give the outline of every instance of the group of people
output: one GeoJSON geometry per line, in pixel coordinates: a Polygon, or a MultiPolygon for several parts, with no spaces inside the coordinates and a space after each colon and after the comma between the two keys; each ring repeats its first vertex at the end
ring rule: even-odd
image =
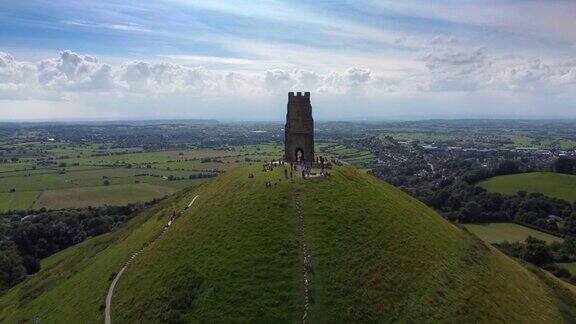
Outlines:
{"type": "Polygon", "coordinates": [[[273,171],[273,168],[276,166],[284,165],[286,163],[282,160],[271,160],[270,162],[266,162],[266,160],[262,166],[263,168],[263,172],[266,172],[273,171]]]}
{"type": "MultiPolygon", "coordinates": [[[[293,162],[289,163],[289,168],[286,167],[286,163],[283,159],[267,161],[262,164],[262,172],[272,172],[276,166],[284,166],[284,175],[285,179],[293,180],[294,176],[294,172],[300,172],[303,179],[319,176],[317,172],[313,172],[313,167],[320,169],[319,175],[326,177],[330,177],[330,171],[333,168],[332,161],[322,156],[317,156],[314,163],[306,162],[293,162]]],[[[271,181],[267,181],[265,184],[267,188],[271,188],[273,185],[271,181]]],[[[250,173],[247,177],[254,178],[254,174],[250,173]]],[[[338,160],[333,162],[337,164],[338,160]]]]}
{"type": "Polygon", "coordinates": [[[310,163],[303,163],[301,167],[302,178],[310,177],[312,169],[310,163]]]}
{"type": "Polygon", "coordinates": [[[316,165],[322,170],[328,169],[332,169],[332,163],[329,159],[322,156],[320,156],[316,158],[316,165]]]}

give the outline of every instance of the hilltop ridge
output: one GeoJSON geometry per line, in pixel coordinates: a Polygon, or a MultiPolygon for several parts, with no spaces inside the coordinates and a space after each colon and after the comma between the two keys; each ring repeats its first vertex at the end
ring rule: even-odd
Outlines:
{"type": "Polygon", "coordinates": [[[91,239],[43,260],[41,272],[12,289],[0,298],[0,322],[28,321],[36,317],[47,322],[62,321],[102,322],[104,299],[111,280],[127,259],[160,233],[174,211],[179,213],[174,225],[158,240],[130,264],[116,286],[112,307],[112,322],[164,321],[207,322],[300,322],[306,308],[309,322],[391,322],[568,322],[576,316],[576,299],[574,295],[539,270],[521,265],[443,218],[423,204],[384,182],[350,167],[336,167],[331,177],[305,180],[298,178],[293,182],[284,178],[283,167],[265,173],[257,166],[232,170],[197,188],[186,190],[141,213],[117,231],[91,239]],[[198,198],[191,209],[185,209],[196,194],[198,198]],[[272,188],[264,186],[269,180],[272,188]]]}

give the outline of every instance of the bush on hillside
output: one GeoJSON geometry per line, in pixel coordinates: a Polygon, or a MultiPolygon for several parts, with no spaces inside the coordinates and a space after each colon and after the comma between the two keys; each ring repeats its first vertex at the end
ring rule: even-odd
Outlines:
{"type": "Polygon", "coordinates": [[[556,269],[558,270],[552,272],[553,275],[559,278],[563,278],[567,279],[571,277],[571,274],[567,269],[559,267],[561,268],[556,269]]]}
{"type": "Polygon", "coordinates": [[[576,169],[576,160],[568,157],[560,157],[555,161],[554,166],[555,171],[559,173],[569,174],[573,174],[576,169]]]}
{"type": "Polygon", "coordinates": [[[505,242],[495,245],[506,254],[533,264],[540,267],[549,267],[555,260],[551,248],[547,245],[545,241],[540,240],[530,236],[522,243],[520,242],[508,243],[510,242],[505,242]]]}
{"type": "Polygon", "coordinates": [[[553,256],[549,248],[544,241],[529,236],[526,240],[526,244],[524,247],[521,257],[524,261],[529,262],[536,265],[541,267],[554,261],[553,256]]]}
{"type": "Polygon", "coordinates": [[[519,165],[515,162],[510,160],[506,160],[502,162],[498,165],[498,166],[494,171],[494,175],[503,175],[519,173],[520,172],[519,165]]]}
{"type": "Polygon", "coordinates": [[[24,267],[22,258],[18,252],[15,244],[10,241],[0,241],[0,292],[10,288],[23,280],[26,275],[26,270],[24,267]]]}

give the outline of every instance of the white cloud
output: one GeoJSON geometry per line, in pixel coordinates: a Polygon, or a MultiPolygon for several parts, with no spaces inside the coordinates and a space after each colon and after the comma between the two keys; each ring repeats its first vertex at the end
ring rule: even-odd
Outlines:
{"type": "Polygon", "coordinates": [[[35,71],[35,67],[31,64],[19,62],[15,61],[13,57],[6,53],[0,52],[0,83],[12,83],[16,84],[25,82],[31,79],[35,71]]]}
{"type": "Polygon", "coordinates": [[[283,93],[289,91],[297,91],[303,89],[318,93],[333,94],[354,94],[358,95],[363,94],[367,91],[377,91],[381,90],[381,79],[375,79],[369,69],[356,67],[352,67],[343,72],[337,71],[321,74],[305,70],[297,70],[289,71],[277,69],[266,71],[266,75],[264,79],[264,87],[273,93],[283,93]]]}
{"type": "Polygon", "coordinates": [[[402,1],[361,0],[355,2],[356,5],[372,12],[386,13],[391,12],[447,23],[479,28],[489,32],[500,31],[507,33],[513,33],[522,37],[527,37],[533,41],[541,39],[563,42],[576,42],[576,33],[570,31],[576,30],[576,19],[573,18],[576,11],[576,2],[568,0],[553,1],[549,0],[533,0],[505,1],[497,0],[475,1],[434,1],[424,0],[402,1]]]}
{"type": "Polygon", "coordinates": [[[459,91],[480,89],[485,87],[491,78],[490,69],[492,62],[488,60],[484,49],[477,49],[473,51],[444,51],[437,53],[435,52],[427,54],[423,59],[430,72],[430,77],[429,90],[436,91],[459,91]]]}
{"type": "Polygon", "coordinates": [[[191,94],[206,93],[213,93],[225,90],[224,76],[220,73],[216,73],[206,70],[202,67],[192,68],[166,63],[151,63],[139,61],[123,64],[116,74],[116,78],[123,88],[135,93],[145,93],[154,94],[187,92],[191,94]]]}
{"type": "Polygon", "coordinates": [[[36,75],[36,67],[32,64],[24,62],[18,62],[10,55],[6,53],[0,52],[0,99],[13,99],[26,97],[31,94],[29,86],[34,83],[36,75]]]}
{"type": "Polygon", "coordinates": [[[213,63],[217,64],[238,65],[254,65],[259,62],[252,60],[237,58],[222,57],[208,56],[186,55],[159,55],[159,57],[180,61],[184,61],[188,63],[201,64],[209,64],[213,63]]]}
{"type": "Polygon", "coordinates": [[[438,35],[434,37],[428,42],[428,45],[435,46],[439,46],[453,44],[458,43],[458,40],[452,36],[442,35],[438,35]]]}
{"type": "Polygon", "coordinates": [[[150,30],[146,28],[142,25],[134,23],[95,23],[83,21],[75,20],[67,20],[61,22],[65,24],[70,25],[83,27],[96,28],[102,28],[122,31],[141,32],[150,32],[150,30]]]}
{"type": "Polygon", "coordinates": [[[95,57],[79,55],[70,51],[63,51],[58,58],[43,60],[36,65],[37,79],[38,83],[46,89],[59,92],[66,91],[90,91],[109,90],[114,88],[116,84],[111,66],[99,63],[95,57]]]}
{"type": "Polygon", "coordinates": [[[522,56],[513,56],[501,57],[489,55],[484,48],[472,50],[434,50],[426,55],[423,59],[429,71],[428,86],[428,91],[460,91],[489,90],[527,92],[542,95],[557,94],[574,90],[576,86],[576,60],[547,60],[527,58],[522,56]]]}
{"type": "Polygon", "coordinates": [[[501,69],[495,76],[493,82],[494,84],[503,86],[513,90],[519,90],[550,93],[551,92],[561,92],[576,85],[576,61],[569,61],[550,63],[539,59],[534,60],[518,62],[501,69]]]}
{"type": "Polygon", "coordinates": [[[322,73],[305,69],[274,69],[259,71],[231,71],[213,70],[202,67],[192,67],[171,63],[158,63],[143,61],[133,61],[114,66],[100,62],[97,58],[68,51],[61,52],[59,56],[34,63],[17,61],[10,54],[0,53],[0,99],[29,99],[72,100],[79,97],[94,98],[99,95],[120,98],[134,97],[143,98],[169,98],[166,96],[216,98],[276,96],[291,91],[310,91],[314,93],[330,95],[351,95],[377,98],[393,93],[442,92],[492,90],[552,94],[576,90],[576,61],[546,61],[521,57],[498,57],[491,55],[483,48],[469,50],[457,48],[429,46],[429,52],[421,57],[425,70],[398,70],[393,76],[370,68],[354,66],[346,69],[327,71],[322,73]]]}
{"type": "MultiPolygon", "coordinates": [[[[103,63],[93,56],[79,54],[69,51],[63,51],[55,58],[42,60],[35,64],[15,61],[12,56],[4,53],[0,54],[0,89],[6,94],[19,88],[26,89],[27,100],[39,97],[45,98],[48,93],[55,98],[68,98],[86,93],[102,93],[118,96],[134,95],[139,96],[153,96],[171,94],[214,96],[236,95],[273,94],[303,90],[325,93],[342,94],[352,93],[361,94],[367,89],[378,90],[383,77],[375,78],[372,71],[366,68],[353,67],[343,71],[333,71],[322,73],[301,69],[288,70],[280,69],[273,69],[261,72],[238,72],[211,70],[201,67],[191,67],[169,63],[155,63],[143,61],[126,62],[116,67],[103,63]]],[[[25,96],[21,93],[15,97],[25,96]]]]}

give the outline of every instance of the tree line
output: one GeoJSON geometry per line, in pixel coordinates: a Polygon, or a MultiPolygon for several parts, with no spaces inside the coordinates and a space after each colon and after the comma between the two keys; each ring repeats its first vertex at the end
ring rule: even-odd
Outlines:
{"type": "MultiPolygon", "coordinates": [[[[409,160],[404,167],[375,167],[372,172],[377,176],[401,188],[438,211],[447,218],[453,221],[464,223],[515,222],[531,226],[547,232],[562,236],[576,236],[576,204],[560,199],[546,196],[540,193],[528,193],[522,190],[513,195],[506,195],[488,192],[484,189],[476,185],[477,181],[499,175],[511,174],[530,171],[518,161],[504,160],[492,168],[487,168],[474,161],[467,160],[455,161],[447,161],[443,168],[450,170],[451,174],[437,174],[432,178],[418,177],[412,173],[414,168],[409,160]],[[564,226],[560,229],[559,222],[564,222],[564,226]]],[[[414,163],[422,164],[421,160],[414,163]]]]}
{"type": "Polygon", "coordinates": [[[146,203],[132,204],[124,206],[110,206],[55,210],[47,210],[43,208],[38,210],[9,212],[0,215],[0,292],[10,288],[25,279],[27,275],[34,274],[40,270],[40,260],[71,246],[79,243],[87,239],[110,231],[124,222],[137,212],[156,203],[162,199],[156,199],[146,203]]]}

